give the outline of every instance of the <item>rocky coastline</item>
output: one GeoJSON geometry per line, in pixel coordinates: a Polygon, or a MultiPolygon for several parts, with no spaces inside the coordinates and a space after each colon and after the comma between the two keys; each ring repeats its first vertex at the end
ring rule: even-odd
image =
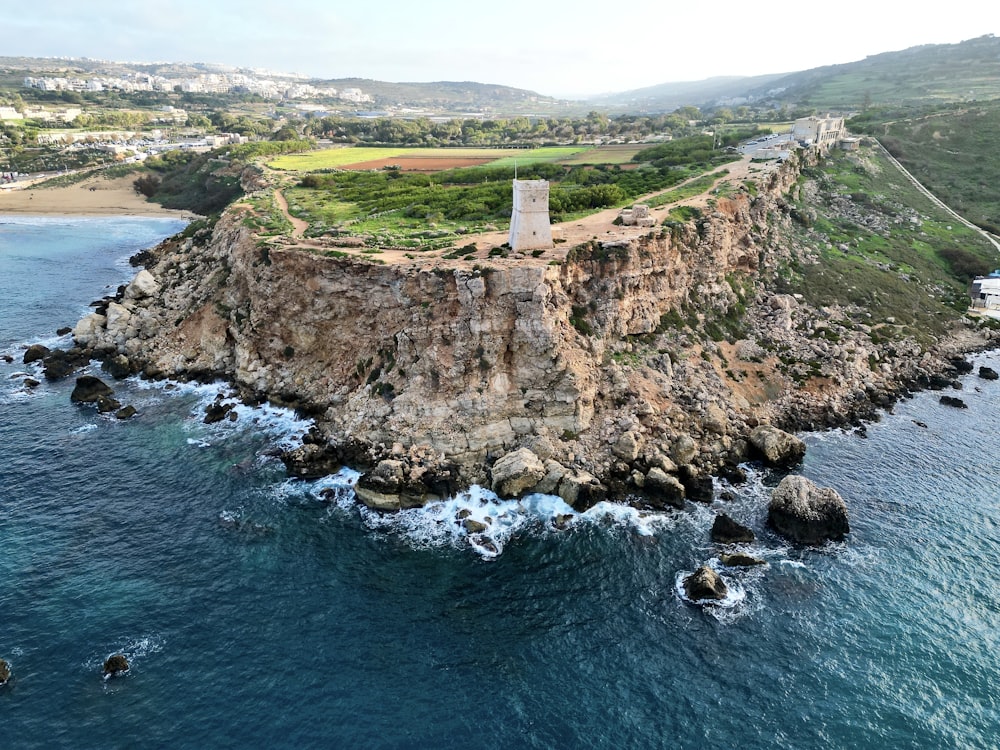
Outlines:
{"type": "Polygon", "coordinates": [[[784,196],[800,176],[793,160],[755,187],[715,201],[711,212],[694,221],[666,223],[633,243],[602,243],[598,238],[570,250],[559,264],[520,259],[384,265],[269,244],[253,234],[239,204],[230,207],[214,226],[173,238],[142,255],[143,270],[72,329],[76,348],[62,358],[100,358],[112,374],[230,382],[245,401],[287,404],[316,419],[316,428],[284,459],[291,476],[318,477],[346,464],[365,472],[356,489],[359,500],[380,511],[416,507],[477,482],[508,498],[534,491],[557,494],[580,511],[608,497],[652,509],[683,506],[686,500],[711,502],[713,474],[739,480],[739,463],[752,458],[787,467],[802,458],[791,432],[848,426],[859,430],[899,399],[922,388],[952,389],[966,366],[964,352],[995,346],[995,331],[958,320],[952,334],[927,347],[905,338],[882,339],[856,309],[811,306],[799,295],[774,291],[776,269],[802,249],[790,240],[791,210],[784,196]]]}

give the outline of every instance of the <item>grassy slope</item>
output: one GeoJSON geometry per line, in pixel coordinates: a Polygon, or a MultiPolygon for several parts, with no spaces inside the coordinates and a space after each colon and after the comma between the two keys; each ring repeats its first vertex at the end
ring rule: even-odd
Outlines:
{"type": "Polygon", "coordinates": [[[940,333],[967,303],[968,275],[962,262],[984,270],[997,263],[997,253],[980,235],[960,225],[930,202],[874,149],[865,149],[857,156],[835,152],[820,168],[805,172],[795,212],[801,244],[817,249],[817,263],[805,255],[784,270],[781,286],[785,291],[801,293],[816,305],[846,304],[859,306],[864,322],[873,324],[895,319],[878,334],[891,338],[908,334],[925,343],[940,333]],[[816,188],[815,193],[805,186],[808,181],[816,188]]]}
{"type": "Polygon", "coordinates": [[[1000,98],[1000,38],[981,37],[956,44],[928,45],[875,55],[860,61],[810,70],[792,74],[770,85],[787,89],[780,98],[785,101],[819,109],[846,110],[863,108],[868,105],[882,105],[924,107],[931,104],[1000,98]]]}
{"type": "Polygon", "coordinates": [[[928,188],[969,220],[996,233],[1000,233],[1000,194],[996,187],[1000,182],[1000,158],[996,146],[996,135],[1000,130],[1000,100],[978,104],[952,107],[942,111],[907,118],[891,119],[870,115],[852,122],[852,128],[861,129],[880,138],[885,146],[928,188]]]}

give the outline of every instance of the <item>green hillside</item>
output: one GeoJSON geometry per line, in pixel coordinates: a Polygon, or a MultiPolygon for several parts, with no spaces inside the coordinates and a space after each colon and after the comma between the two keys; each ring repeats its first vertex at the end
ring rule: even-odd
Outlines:
{"type": "Polygon", "coordinates": [[[810,107],[820,110],[862,110],[874,105],[923,107],[936,104],[992,99],[1000,97],[1000,38],[989,35],[955,44],[928,45],[875,55],[856,62],[819,68],[789,75],[750,92],[759,98],[777,97],[783,103],[810,107]]]}
{"type": "Polygon", "coordinates": [[[1000,158],[996,146],[997,135],[1000,131],[1000,100],[968,105],[954,105],[927,113],[903,117],[885,111],[873,110],[851,120],[848,124],[853,131],[873,134],[924,185],[967,219],[996,234],[1000,234],[1000,193],[996,190],[1000,181],[1000,158]]]}

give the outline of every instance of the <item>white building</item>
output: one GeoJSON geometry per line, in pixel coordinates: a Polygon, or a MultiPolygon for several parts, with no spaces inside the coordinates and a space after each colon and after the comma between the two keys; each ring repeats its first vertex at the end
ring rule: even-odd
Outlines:
{"type": "Polygon", "coordinates": [[[515,180],[513,182],[513,205],[509,236],[509,244],[514,251],[553,248],[553,243],[549,213],[549,182],[545,180],[515,180]]]}
{"type": "Polygon", "coordinates": [[[972,307],[992,309],[1000,309],[1000,271],[996,271],[988,277],[977,277],[972,283],[971,289],[972,307]]]}
{"type": "Polygon", "coordinates": [[[827,116],[823,118],[813,116],[796,120],[792,130],[793,139],[823,148],[828,148],[833,146],[847,134],[844,125],[844,118],[827,116]]]}

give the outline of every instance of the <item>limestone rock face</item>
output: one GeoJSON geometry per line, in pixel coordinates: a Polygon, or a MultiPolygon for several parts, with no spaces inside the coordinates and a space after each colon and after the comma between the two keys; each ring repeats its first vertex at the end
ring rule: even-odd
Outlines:
{"type": "Polygon", "coordinates": [[[770,425],[760,425],[752,430],[749,436],[750,443],[763,457],[769,463],[776,466],[792,466],[801,461],[805,454],[806,446],[803,441],[791,434],[770,425]]]}
{"type": "Polygon", "coordinates": [[[107,320],[105,316],[95,312],[87,315],[80,320],[73,329],[72,334],[75,341],[80,347],[93,347],[99,342],[100,336],[104,331],[107,320]]]}
{"type": "Polygon", "coordinates": [[[828,540],[840,540],[850,531],[847,507],[840,495],[831,488],[820,487],[805,477],[792,475],[784,478],[774,490],[769,506],[768,522],[781,534],[798,543],[805,544],[819,544],[828,540]]]}
{"type": "Polygon", "coordinates": [[[687,598],[694,602],[707,601],[716,601],[725,599],[728,594],[728,589],[719,575],[713,570],[707,566],[703,566],[682,581],[687,598]]]}
{"type": "Polygon", "coordinates": [[[492,490],[502,497],[509,498],[519,497],[536,486],[547,474],[546,467],[538,457],[530,450],[526,448],[521,448],[504,455],[493,466],[491,471],[492,479],[492,490]]]}

